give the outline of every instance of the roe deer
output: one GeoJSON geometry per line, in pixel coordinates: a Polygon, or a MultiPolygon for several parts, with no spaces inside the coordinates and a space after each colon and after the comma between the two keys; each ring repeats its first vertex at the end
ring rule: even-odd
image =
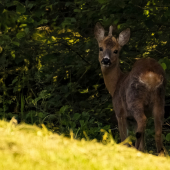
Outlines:
{"type": "Polygon", "coordinates": [[[112,37],[113,26],[110,26],[108,36],[105,36],[105,31],[103,27],[98,23],[97,23],[94,30],[95,36],[98,42],[99,48],[99,60],[106,87],[112,97],[112,101],[118,123],[119,132],[120,132],[121,141],[124,141],[127,137],[127,131],[130,120],[133,120],[135,123],[135,131],[136,137],[135,148],[141,151],[144,151],[144,134],[147,118],[150,112],[153,114],[155,127],[155,137],[157,152],[162,155],[164,152],[162,140],[162,127],[164,115],[164,107],[165,85],[165,73],[163,69],[157,61],[151,58],[145,59],[141,59],[137,60],[132,69],[131,72],[125,74],[120,70],[119,63],[119,53],[122,47],[129,41],[130,35],[130,30],[129,28],[125,30],[120,33],[117,39],[113,36],[112,37]]]}

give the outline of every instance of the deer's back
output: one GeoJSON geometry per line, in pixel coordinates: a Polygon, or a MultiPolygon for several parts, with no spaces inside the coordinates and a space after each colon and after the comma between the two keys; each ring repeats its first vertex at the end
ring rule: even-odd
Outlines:
{"type": "Polygon", "coordinates": [[[161,76],[165,77],[165,73],[163,69],[159,63],[154,59],[153,58],[149,58],[147,59],[140,59],[137,61],[136,62],[133,67],[130,73],[130,75],[134,77],[135,76],[140,76],[142,74],[147,74],[148,72],[152,72],[158,75],[163,75],[161,76]]]}
{"type": "Polygon", "coordinates": [[[148,90],[154,91],[155,90],[162,85],[166,84],[165,83],[165,73],[163,69],[159,63],[154,59],[150,58],[146,59],[139,59],[134,65],[131,71],[127,74],[121,77],[118,84],[118,88],[121,90],[130,88],[132,86],[136,86],[136,90],[138,86],[142,86],[146,88],[148,90]]]}
{"type": "Polygon", "coordinates": [[[164,95],[165,85],[165,73],[163,69],[157,61],[153,59],[141,59],[137,61],[136,62],[131,70],[132,71],[127,74],[121,77],[117,86],[117,89],[113,98],[113,101],[114,105],[120,105],[120,107],[126,107],[125,111],[126,110],[128,110],[128,107],[132,107],[136,108],[137,106],[141,104],[145,106],[149,106],[153,104],[154,102],[156,97],[158,97],[162,99],[164,95]]]}

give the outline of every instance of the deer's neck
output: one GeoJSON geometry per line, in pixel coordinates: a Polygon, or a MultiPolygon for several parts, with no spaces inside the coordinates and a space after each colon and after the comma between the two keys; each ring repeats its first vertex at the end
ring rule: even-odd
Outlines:
{"type": "Polygon", "coordinates": [[[105,67],[101,66],[101,68],[103,75],[105,84],[107,89],[113,98],[113,96],[114,95],[117,85],[118,81],[120,80],[123,75],[122,71],[120,69],[118,64],[116,67],[110,68],[105,67]]]}

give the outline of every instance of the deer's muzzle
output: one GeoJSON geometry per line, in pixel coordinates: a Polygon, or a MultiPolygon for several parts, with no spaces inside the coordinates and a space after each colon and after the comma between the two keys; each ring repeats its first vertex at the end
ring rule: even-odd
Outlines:
{"type": "Polygon", "coordinates": [[[111,63],[110,59],[108,58],[103,58],[101,62],[102,64],[106,65],[110,65],[111,63]]]}

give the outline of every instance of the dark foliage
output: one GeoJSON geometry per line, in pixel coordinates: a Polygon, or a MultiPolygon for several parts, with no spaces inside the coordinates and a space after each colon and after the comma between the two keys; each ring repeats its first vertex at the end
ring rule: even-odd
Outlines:
{"type": "MultiPolygon", "coordinates": [[[[142,0],[134,1],[136,0],[93,0],[73,0],[36,0],[32,1],[26,0],[19,1],[5,0],[0,2],[0,83],[1,87],[0,94],[0,117],[9,119],[13,116],[17,117],[19,121],[23,121],[27,123],[35,123],[39,125],[43,123],[49,128],[59,133],[69,135],[71,129],[74,133],[76,138],[83,138],[85,133],[91,139],[96,138],[100,140],[102,135],[101,129],[107,130],[112,129],[114,138],[117,138],[117,125],[112,107],[110,96],[105,88],[98,61],[98,46],[93,34],[94,25],[99,21],[107,28],[112,24],[117,26],[117,31],[113,34],[117,35],[119,32],[128,27],[131,29],[131,38],[129,43],[124,47],[120,56],[122,70],[126,71],[130,70],[135,60],[139,58],[152,57],[159,61],[162,66],[166,71],[167,76],[166,103],[167,108],[169,103],[168,97],[170,93],[170,53],[169,49],[170,43],[170,9],[170,2],[163,0],[154,0],[150,1],[142,0]]],[[[167,122],[164,131],[166,147],[170,147],[168,143],[170,139],[168,119],[170,110],[166,109],[166,118],[167,122]]],[[[149,129],[153,129],[151,125],[148,129],[147,135],[153,135],[149,129]]]]}

